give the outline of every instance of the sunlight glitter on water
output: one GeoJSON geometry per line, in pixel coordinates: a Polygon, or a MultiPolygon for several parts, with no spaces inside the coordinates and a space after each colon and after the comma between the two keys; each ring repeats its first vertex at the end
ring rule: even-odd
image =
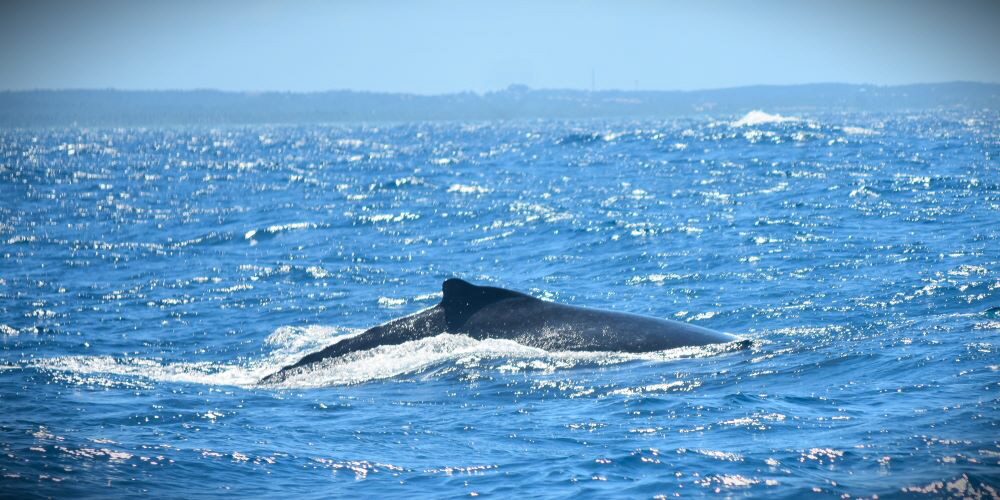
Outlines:
{"type": "Polygon", "coordinates": [[[749,124],[740,116],[670,121],[609,121],[228,128],[3,130],[0,178],[8,195],[0,204],[0,349],[0,403],[9,419],[0,426],[0,472],[11,491],[60,496],[71,490],[101,495],[184,496],[180,484],[196,473],[210,489],[243,495],[314,494],[371,496],[509,494],[511,484],[557,496],[780,496],[995,495],[1000,449],[991,415],[997,415],[998,231],[997,117],[989,113],[876,114],[780,115],[749,124]],[[276,387],[257,387],[260,378],[340,339],[439,302],[441,281],[454,276],[522,291],[546,300],[671,318],[741,335],[748,343],[640,354],[548,352],[507,341],[444,334],[335,359],[276,387]]]}

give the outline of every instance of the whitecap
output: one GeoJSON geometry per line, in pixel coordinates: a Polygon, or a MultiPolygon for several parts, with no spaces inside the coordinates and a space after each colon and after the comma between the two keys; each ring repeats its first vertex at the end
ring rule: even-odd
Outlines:
{"type": "Polygon", "coordinates": [[[733,127],[751,126],[756,125],[772,123],[794,122],[801,121],[801,118],[795,117],[788,117],[777,114],[770,114],[757,109],[749,112],[739,119],[729,124],[733,127]]]}
{"type": "Polygon", "coordinates": [[[298,223],[293,223],[278,225],[272,225],[262,229],[255,229],[248,231],[244,234],[244,239],[253,241],[261,239],[265,239],[273,237],[279,233],[295,230],[306,229],[313,229],[318,227],[316,223],[302,222],[296,222],[298,223]]]}

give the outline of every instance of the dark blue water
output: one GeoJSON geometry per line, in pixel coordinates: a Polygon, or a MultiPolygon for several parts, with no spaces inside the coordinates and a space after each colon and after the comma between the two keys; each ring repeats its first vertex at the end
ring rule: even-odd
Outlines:
{"type": "Polygon", "coordinates": [[[995,111],[942,113],[807,115],[794,122],[761,115],[668,121],[531,121],[508,123],[428,123],[364,126],[15,130],[0,131],[0,496],[308,496],[699,496],[997,496],[1000,486],[1000,124],[995,111]],[[431,306],[449,276],[524,291],[546,299],[683,320],[751,339],[751,349],[716,346],[640,354],[547,352],[504,341],[444,335],[364,352],[278,389],[254,387],[257,379],[346,334],[431,306]]]}

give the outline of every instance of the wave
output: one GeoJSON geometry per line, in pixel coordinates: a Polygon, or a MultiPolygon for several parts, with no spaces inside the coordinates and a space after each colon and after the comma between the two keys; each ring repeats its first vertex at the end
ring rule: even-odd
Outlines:
{"type": "Polygon", "coordinates": [[[295,230],[308,229],[313,229],[321,227],[319,224],[306,222],[293,223],[277,225],[272,225],[265,228],[252,229],[244,234],[244,239],[251,241],[252,244],[262,240],[271,239],[282,233],[295,230]]]}
{"type": "MultiPolygon", "coordinates": [[[[460,370],[484,370],[502,373],[551,373],[557,370],[602,366],[639,361],[663,362],[696,357],[705,357],[747,348],[748,341],[708,346],[680,348],[646,353],[565,351],[551,352],[503,339],[478,340],[462,335],[445,333],[395,345],[386,345],[324,361],[292,375],[274,388],[290,389],[351,385],[415,375],[432,377],[460,370]]],[[[275,347],[266,357],[244,363],[194,362],[166,362],[150,358],[102,356],[67,356],[32,360],[21,366],[54,372],[60,380],[75,380],[65,374],[73,374],[77,383],[88,385],[136,385],[146,381],[231,386],[254,388],[262,378],[295,362],[304,355],[341,340],[359,334],[363,330],[324,326],[282,327],[270,335],[265,342],[275,347]]]]}
{"type": "Polygon", "coordinates": [[[556,140],[556,144],[561,145],[574,145],[589,144],[603,141],[604,135],[596,132],[590,133],[581,132],[579,133],[570,133],[556,140]]]}
{"type": "Polygon", "coordinates": [[[413,176],[407,176],[388,181],[373,183],[368,186],[368,191],[395,190],[420,186],[427,186],[427,182],[421,178],[413,176]]]}
{"type": "Polygon", "coordinates": [[[584,145],[594,143],[608,143],[632,139],[641,138],[642,134],[641,131],[635,131],[630,130],[618,132],[606,132],[602,133],[594,132],[589,133],[585,132],[576,132],[565,135],[555,141],[556,145],[584,145]]]}
{"type": "Polygon", "coordinates": [[[758,110],[754,110],[747,113],[741,118],[731,123],[731,127],[740,127],[774,123],[795,122],[803,120],[797,117],[788,117],[777,114],[771,114],[758,110]]]}
{"type": "Polygon", "coordinates": [[[862,127],[854,126],[842,126],[838,128],[845,134],[850,135],[878,135],[881,133],[872,129],[862,127]]]}
{"type": "Polygon", "coordinates": [[[462,184],[454,183],[448,188],[447,192],[452,193],[456,192],[462,194],[484,194],[492,192],[492,189],[473,184],[462,184]]]}

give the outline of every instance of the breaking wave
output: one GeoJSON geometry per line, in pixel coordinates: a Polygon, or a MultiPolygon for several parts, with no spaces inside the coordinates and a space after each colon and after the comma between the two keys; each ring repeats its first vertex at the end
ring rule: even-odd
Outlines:
{"type": "Polygon", "coordinates": [[[752,126],[757,125],[774,123],[795,122],[801,121],[801,118],[783,116],[779,114],[771,114],[758,110],[754,110],[745,114],[744,116],[730,124],[733,127],[752,126]]]}

